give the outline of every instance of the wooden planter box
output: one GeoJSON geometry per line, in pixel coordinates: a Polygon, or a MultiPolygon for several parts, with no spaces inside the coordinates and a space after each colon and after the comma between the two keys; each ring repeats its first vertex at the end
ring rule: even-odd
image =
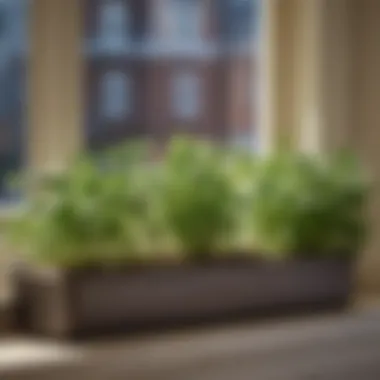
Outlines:
{"type": "Polygon", "coordinates": [[[20,297],[24,304],[23,314],[33,331],[45,335],[64,338],[80,335],[95,335],[106,332],[127,331],[144,328],[214,320],[275,312],[303,310],[311,311],[322,306],[335,307],[344,305],[349,298],[351,286],[351,262],[347,260],[293,261],[275,263],[247,261],[219,262],[204,264],[165,265],[146,267],[134,267],[117,270],[57,271],[49,273],[39,273],[28,270],[18,274],[17,279],[20,297]]]}

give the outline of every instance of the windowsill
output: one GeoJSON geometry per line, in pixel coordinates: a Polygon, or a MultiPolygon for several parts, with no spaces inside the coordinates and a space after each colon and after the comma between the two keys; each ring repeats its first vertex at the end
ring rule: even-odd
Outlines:
{"type": "Polygon", "coordinates": [[[97,43],[98,42],[88,42],[85,46],[85,55],[93,57],[102,56],[124,57],[131,56],[138,56],[144,58],[167,57],[177,56],[200,57],[212,57],[217,55],[220,49],[216,42],[199,40],[190,41],[172,40],[167,41],[156,38],[152,38],[133,42],[124,46],[120,46],[111,48],[97,43]]]}

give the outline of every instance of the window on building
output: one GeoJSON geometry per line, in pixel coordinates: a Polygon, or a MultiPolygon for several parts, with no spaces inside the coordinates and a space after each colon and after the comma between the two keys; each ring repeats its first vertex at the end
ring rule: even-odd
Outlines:
{"type": "Polygon", "coordinates": [[[172,83],[171,100],[173,116],[180,119],[190,120],[198,118],[201,110],[201,96],[202,92],[200,79],[199,76],[192,72],[184,71],[175,72],[172,78],[172,83]]]}
{"type": "Polygon", "coordinates": [[[252,106],[253,100],[247,85],[257,88],[256,71],[258,67],[256,61],[258,52],[253,36],[258,3],[263,0],[86,0],[84,8],[85,28],[84,32],[85,65],[86,73],[83,87],[85,91],[85,122],[89,149],[98,149],[127,140],[149,137],[161,144],[164,138],[176,133],[171,127],[177,125],[194,126],[193,132],[199,136],[214,135],[235,141],[235,134],[254,132],[256,116],[252,106]],[[96,43],[102,34],[109,46],[117,46],[112,51],[104,49],[96,43]],[[99,78],[100,68],[108,68],[108,72],[102,72],[99,78]]]}
{"type": "Polygon", "coordinates": [[[132,110],[132,84],[129,75],[120,71],[109,71],[103,75],[100,81],[100,106],[102,118],[111,121],[120,121],[130,117],[132,110]]]}
{"type": "Polygon", "coordinates": [[[113,50],[123,48],[128,42],[129,36],[131,29],[131,18],[129,4],[126,0],[103,0],[99,9],[99,35],[101,43],[105,48],[113,50]]]}
{"type": "Polygon", "coordinates": [[[171,0],[169,3],[170,23],[172,27],[170,32],[174,37],[184,41],[192,41],[200,38],[202,34],[203,24],[202,26],[203,20],[204,10],[202,5],[204,0],[171,0]]]}
{"type": "Polygon", "coordinates": [[[222,36],[226,41],[232,42],[249,40],[251,35],[254,30],[254,17],[255,13],[254,10],[257,5],[257,0],[220,0],[220,24],[222,36]]]}

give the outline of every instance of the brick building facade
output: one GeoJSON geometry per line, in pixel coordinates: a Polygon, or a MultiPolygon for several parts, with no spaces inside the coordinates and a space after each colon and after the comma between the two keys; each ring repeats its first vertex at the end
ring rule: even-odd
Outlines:
{"type": "Polygon", "coordinates": [[[145,136],[164,141],[174,133],[194,134],[222,139],[247,138],[252,132],[254,117],[252,108],[254,52],[254,32],[255,0],[86,0],[85,23],[87,137],[91,147],[97,147],[129,137],[145,136]]]}

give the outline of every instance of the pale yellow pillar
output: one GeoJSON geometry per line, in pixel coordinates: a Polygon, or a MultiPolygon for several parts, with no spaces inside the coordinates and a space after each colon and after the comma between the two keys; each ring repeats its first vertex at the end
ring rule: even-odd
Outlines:
{"type": "Polygon", "coordinates": [[[351,90],[352,66],[351,31],[349,6],[350,0],[262,0],[262,22],[259,57],[260,62],[259,71],[260,80],[259,131],[260,146],[263,151],[269,151],[284,143],[297,146],[306,151],[319,153],[326,150],[349,145],[349,137],[352,124],[351,112],[352,108],[351,90]]]}
{"type": "Polygon", "coordinates": [[[298,25],[297,56],[296,69],[298,77],[296,84],[296,89],[297,138],[299,146],[304,150],[318,153],[322,149],[323,141],[323,126],[324,122],[323,105],[323,90],[322,86],[323,68],[323,26],[324,22],[323,17],[323,0],[300,0],[298,3],[298,25]]]}
{"type": "Polygon", "coordinates": [[[349,5],[350,0],[299,0],[299,22],[297,71],[298,75],[297,84],[297,116],[298,144],[305,151],[316,153],[320,153],[350,146],[352,123],[351,111],[352,107],[352,45],[349,5]]]}
{"type": "Polygon", "coordinates": [[[291,144],[296,123],[296,82],[297,74],[296,70],[297,50],[298,16],[298,0],[263,0],[261,4],[261,32],[258,57],[259,61],[259,86],[258,131],[259,149],[263,152],[267,152],[277,148],[281,145],[291,144]]]}
{"type": "MultiPolygon", "coordinates": [[[[82,147],[84,126],[83,125],[83,85],[81,48],[82,34],[81,27],[82,23],[81,6],[82,0],[32,0],[30,10],[30,52],[27,75],[28,79],[27,126],[27,166],[34,171],[54,170],[62,168],[72,156],[76,154],[82,147]]],[[[16,256],[0,235],[0,302],[3,306],[12,300],[13,290],[9,280],[11,271],[9,266],[16,256]]],[[[16,210],[11,209],[9,213],[1,213],[1,221],[5,223],[10,217],[17,216],[16,210]]]]}
{"type": "Polygon", "coordinates": [[[82,148],[84,127],[83,120],[83,87],[82,36],[82,0],[33,0],[31,4],[30,27],[30,58],[28,66],[29,91],[28,108],[29,115],[28,122],[28,164],[33,170],[61,168],[75,154],[82,148]]]}
{"type": "Polygon", "coordinates": [[[353,133],[355,127],[353,119],[353,111],[354,105],[353,100],[354,90],[353,85],[354,63],[353,39],[352,28],[355,16],[350,5],[358,0],[324,0],[322,35],[323,44],[322,49],[322,107],[324,116],[323,121],[323,138],[325,149],[330,150],[345,147],[353,148],[354,137],[353,133]]]}
{"type": "Polygon", "coordinates": [[[368,245],[360,264],[360,288],[366,291],[380,293],[380,160],[380,21],[380,1],[374,0],[352,0],[351,8],[352,18],[353,58],[354,64],[353,77],[354,83],[352,93],[354,97],[353,101],[354,145],[372,172],[374,183],[371,200],[369,216],[371,227],[371,234],[368,245]]]}

